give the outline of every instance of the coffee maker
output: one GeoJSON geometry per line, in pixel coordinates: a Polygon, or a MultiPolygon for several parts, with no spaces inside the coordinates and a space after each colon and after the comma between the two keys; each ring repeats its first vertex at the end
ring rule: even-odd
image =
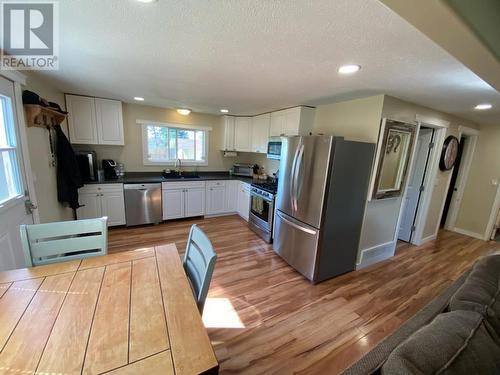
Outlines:
{"type": "Polygon", "coordinates": [[[103,159],[102,162],[102,166],[104,171],[104,175],[105,179],[118,179],[118,175],[116,170],[117,164],[114,160],[110,159],[103,159]]]}

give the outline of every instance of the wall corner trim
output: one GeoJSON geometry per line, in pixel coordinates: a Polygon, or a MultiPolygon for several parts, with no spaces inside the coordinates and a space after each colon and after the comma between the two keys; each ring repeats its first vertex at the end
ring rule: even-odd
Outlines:
{"type": "Polygon", "coordinates": [[[21,85],[25,86],[27,81],[27,77],[26,75],[15,70],[1,70],[0,72],[0,76],[2,76],[14,82],[20,83],[21,85]]]}

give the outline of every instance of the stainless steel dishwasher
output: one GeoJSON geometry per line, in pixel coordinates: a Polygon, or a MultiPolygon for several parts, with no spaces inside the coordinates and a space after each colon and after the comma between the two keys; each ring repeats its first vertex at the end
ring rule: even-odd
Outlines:
{"type": "Polygon", "coordinates": [[[162,210],[161,183],[153,183],[151,184],[124,184],[125,207],[126,215],[126,225],[129,226],[154,223],[156,224],[162,221],[162,210]]]}

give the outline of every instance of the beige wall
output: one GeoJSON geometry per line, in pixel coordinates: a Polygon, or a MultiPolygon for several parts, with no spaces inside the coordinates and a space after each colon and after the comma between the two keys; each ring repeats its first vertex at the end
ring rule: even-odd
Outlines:
{"type": "Polygon", "coordinates": [[[143,166],[142,144],[141,125],[137,124],[137,120],[149,120],[159,122],[185,124],[210,126],[213,130],[209,132],[209,142],[208,165],[184,169],[195,169],[201,171],[227,171],[235,163],[235,158],[224,158],[223,153],[219,150],[222,137],[222,125],[221,116],[196,113],[192,113],[187,116],[179,115],[176,110],[135,104],[123,103],[123,113],[125,146],[106,146],[95,145],[89,146],[75,145],[75,149],[90,149],[96,151],[99,160],[108,158],[124,163],[126,171],[162,171],[167,166],[143,166]]]}
{"type": "MultiPolygon", "coordinates": [[[[371,97],[326,105],[318,106],[316,112],[314,132],[330,135],[343,136],[347,139],[352,140],[376,143],[378,139],[384,96],[380,95],[371,97]]],[[[359,247],[359,255],[366,249],[392,241],[395,225],[394,220],[387,220],[387,217],[392,218],[399,205],[399,200],[393,199],[387,199],[382,201],[371,201],[367,203],[359,247]]]]}
{"type": "Polygon", "coordinates": [[[497,125],[481,125],[479,134],[467,182],[465,188],[455,227],[478,234],[485,237],[490,235],[486,232],[488,222],[494,202],[496,193],[498,186],[492,185],[492,180],[500,180],[500,124],[497,125]]]}
{"type": "MultiPolygon", "coordinates": [[[[38,208],[41,222],[48,222],[66,220],[71,220],[73,216],[70,208],[65,207],[57,201],[56,168],[51,165],[51,160],[48,136],[48,130],[34,127],[28,127],[27,134],[30,160],[33,176],[38,208]]],[[[39,76],[28,72],[27,75],[27,85],[22,89],[27,89],[35,92],[46,99],[57,103],[63,108],[65,108],[64,95],[39,76]]],[[[67,126],[65,121],[62,126],[63,130],[67,133],[67,126]]]]}
{"type": "Polygon", "coordinates": [[[384,96],[382,95],[359,99],[319,106],[316,110],[314,129],[314,133],[321,133],[329,135],[343,136],[347,139],[357,141],[376,142],[378,138],[384,96]]]}
{"type": "MultiPolygon", "coordinates": [[[[465,126],[478,129],[478,125],[433,109],[411,103],[386,95],[381,95],[372,97],[325,105],[317,107],[314,132],[342,136],[352,140],[365,141],[376,143],[378,139],[381,118],[385,117],[406,122],[415,122],[417,114],[425,117],[449,122],[450,126],[447,130],[447,135],[458,135],[458,126],[465,126]]],[[[361,235],[358,261],[360,261],[363,251],[385,246],[393,241],[403,198],[399,197],[367,202],[361,235]]],[[[428,217],[424,227],[424,238],[433,234],[440,220],[441,209],[446,193],[451,172],[443,172],[439,171],[432,194],[428,217]]],[[[488,151],[488,156],[492,153],[488,151]]]]}
{"type": "MultiPolygon", "coordinates": [[[[464,126],[476,129],[480,129],[478,125],[472,122],[426,107],[408,102],[389,96],[385,96],[383,111],[383,116],[403,121],[415,121],[417,114],[425,117],[449,122],[449,128],[447,129],[446,136],[453,135],[458,137],[459,133],[458,126],[464,126]]],[[[444,200],[447,193],[451,171],[444,171],[438,170],[436,178],[433,188],[427,219],[425,223],[422,238],[430,237],[434,234],[441,219],[441,214],[444,200]]]]}

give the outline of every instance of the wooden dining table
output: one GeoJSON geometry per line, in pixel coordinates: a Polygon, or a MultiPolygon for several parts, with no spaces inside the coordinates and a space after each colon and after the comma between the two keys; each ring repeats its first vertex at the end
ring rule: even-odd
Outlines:
{"type": "Polygon", "coordinates": [[[175,243],[151,248],[145,248],[103,256],[36,267],[0,272],[0,374],[114,374],[187,374],[218,373],[218,364],[187,279],[175,243]]]}

